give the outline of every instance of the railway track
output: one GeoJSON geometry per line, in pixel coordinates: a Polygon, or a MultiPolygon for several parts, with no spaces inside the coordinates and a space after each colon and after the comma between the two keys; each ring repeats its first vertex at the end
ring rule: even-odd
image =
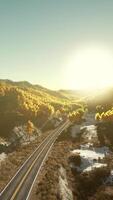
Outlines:
{"type": "Polygon", "coordinates": [[[7,185],[4,189],[0,194],[0,200],[28,200],[34,183],[47,156],[49,152],[55,141],[59,135],[64,130],[69,126],[70,122],[68,121],[65,122],[65,123],[61,125],[43,140],[43,141],[30,156],[24,163],[14,176],[7,185]]]}

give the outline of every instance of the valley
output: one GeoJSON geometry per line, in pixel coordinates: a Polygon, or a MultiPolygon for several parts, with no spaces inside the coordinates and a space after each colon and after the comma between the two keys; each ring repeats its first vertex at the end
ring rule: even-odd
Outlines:
{"type": "MultiPolygon", "coordinates": [[[[27,168],[25,170],[26,175],[23,175],[22,182],[24,190],[24,176],[28,177],[31,187],[27,197],[24,197],[30,200],[43,200],[47,199],[54,200],[104,200],[103,198],[110,200],[112,200],[113,196],[112,189],[113,191],[113,138],[112,133],[113,127],[112,114],[113,116],[112,105],[112,95],[111,90],[102,91],[94,95],[88,96],[88,93],[79,94],[79,92],[67,91],[52,91],[37,85],[33,85],[27,82],[14,82],[7,80],[2,80],[0,83],[0,89],[1,93],[0,98],[0,113],[1,117],[0,128],[0,177],[1,199],[4,200],[2,196],[4,189],[10,182],[14,176],[19,171],[26,161],[44,141],[47,137],[56,131],[68,121],[68,127],[63,130],[57,135],[49,152],[48,155],[43,158],[38,175],[39,176],[27,174],[27,168]],[[104,98],[106,92],[107,96],[104,98]]],[[[19,198],[19,192],[16,194],[17,189],[13,189],[15,195],[11,195],[13,199],[23,198],[21,195],[19,198]]],[[[38,167],[38,159],[35,159],[38,167]]],[[[32,169],[29,165],[28,171],[32,169]]],[[[17,188],[19,188],[18,183],[17,188]]]]}

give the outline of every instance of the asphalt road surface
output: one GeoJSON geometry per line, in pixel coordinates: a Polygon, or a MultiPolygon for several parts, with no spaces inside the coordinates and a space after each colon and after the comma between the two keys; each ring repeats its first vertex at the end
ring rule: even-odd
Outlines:
{"type": "Polygon", "coordinates": [[[20,168],[11,180],[0,194],[0,200],[28,200],[30,193],[32,187],[35,179],[38,175],[43,164],[50,150],[58,136],[69,126],[70,122],[68,121],[67,121],[61,125],[57,128],[49,135],[43,140],[43,141],[31,155],[20,168]]]}

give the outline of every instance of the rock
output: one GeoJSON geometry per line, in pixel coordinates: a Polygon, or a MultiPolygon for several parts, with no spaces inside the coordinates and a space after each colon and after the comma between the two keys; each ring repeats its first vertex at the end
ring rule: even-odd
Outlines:
{"type": "Polygon", "coordinates": [[[66,174],[66,170],[61,166],[59,170],[59,189],[58,193],[61,200],[73,200],[73,195],[71,189],[69,187],[66,174]]]}

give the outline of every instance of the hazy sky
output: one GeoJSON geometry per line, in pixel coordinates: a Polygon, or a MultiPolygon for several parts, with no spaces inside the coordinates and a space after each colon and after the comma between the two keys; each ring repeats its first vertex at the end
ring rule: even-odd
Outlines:
{"type": "Polygon", "coordinates": [[[0,77],[1,79],[5,78],[15,80],[25,80],[45,86],[53,89],[62,88],[66,88],[65,82],[63,79],[63,72],[65,75],[65,66],[66,62],[73,52],[81,45],[93,43],[97,43],[101,46],[102,45],[108,46],[106,47],[113,49],[113,0],[0,0],[0,77]]]}

